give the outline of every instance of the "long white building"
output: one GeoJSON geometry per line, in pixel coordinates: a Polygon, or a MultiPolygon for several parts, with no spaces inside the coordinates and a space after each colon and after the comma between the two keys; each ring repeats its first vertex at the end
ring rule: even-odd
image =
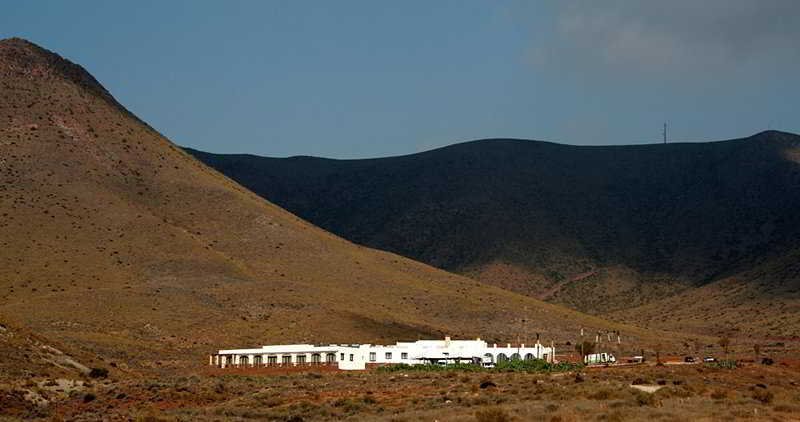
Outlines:
{"type": "Polygon", "coordinates": [[[304,366],[329,365],[344,370],[363,370],[372,365],[403,364],[415,365],[426,364],[474,363],[489,366],[505,360],[528,360],[541,359],[551,363],[555,361],[555,351],[554,346],[546,347],[537,342],[529,347],[524,344],[513,346],[509,344],[502,345],[494,344],[490,345],[481,339],[471,340],[453,340],[446,336],[444,340],[420,340],[413,342],[399,342],[393,345],[347,344],[313,345],[309,344],[273,345],[250,349],[219,350],[217,354],[209,355],[209,364],[220,368],[233,367],[304,366]]]}

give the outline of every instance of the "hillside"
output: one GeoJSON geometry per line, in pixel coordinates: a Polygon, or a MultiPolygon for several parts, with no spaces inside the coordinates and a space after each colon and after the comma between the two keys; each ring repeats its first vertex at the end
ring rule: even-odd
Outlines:
{"type": "Polygon", "coordinates": [[[620,329],[632,340],[655,335],[615,324],[489,286],[394,255],[355,245],[308,223],[257,196],[191,157],[123,108],[94,78],[79,66],[24,40],[11,39],[0,42],[0,315],[10,316],[34,333],[64,344],[76,353],[88,353],[139,367],[161,367],[202,364],[205,353],[218,348],[285,342],[364,342],[443,335],[507,339],[541,330],[546,338],[573,339],[580,325],[594,329],[620,329]]]}
{"type": "MultiPolygon", "coordinates": [[[[695,296],[692,289],[743,273],[748,285],[766,284],[767,290],[757,294],[766,298],[771,285],[764,276],[744,274],[781,252],[800,246],[800,136],[770,130],[748,138],[717,142],[618,146],[574,146],[535,141],[504,139],[474,141],[407,156],[357,160],[335,160],[309,157],[267,158],[248,155],[221,155],[189,150],[194,156],[262,196],[321,227],[363,245],[386,250],[519,292],[595,314],[622,314],[625,309],[646,305],[678,293],[695,296]]],[[[781,284],[800,285],[797,275],[787,271],[781,284]]],[[[796,293],[789,293],[789,300],[800,300],[796,293]]],[[[786,329],[797,334],[797,325],[786,329]]]]}
{"type": "Polygon", "coordinates": [[[665,329],[675,329],[685,332],[726,333],[739,338],[763,336],[775,342],[800,342],[800,247],[791,250],[783,251],[762,260],[751,268],[724,277],[696,288],[690,289],[674,296],[645,305],[612,313],[611,317],[649,327],[665,329]]]}

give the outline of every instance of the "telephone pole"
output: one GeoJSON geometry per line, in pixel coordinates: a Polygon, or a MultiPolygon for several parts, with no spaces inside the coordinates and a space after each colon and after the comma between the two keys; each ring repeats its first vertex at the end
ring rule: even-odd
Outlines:
{"type": "Polygon", "coordinates": [[[666,144],[667,144],[667,124],[668,123],[664,122],[663,127],[663,133],[662,131],[663,137],[663,143],[666,144]]]}

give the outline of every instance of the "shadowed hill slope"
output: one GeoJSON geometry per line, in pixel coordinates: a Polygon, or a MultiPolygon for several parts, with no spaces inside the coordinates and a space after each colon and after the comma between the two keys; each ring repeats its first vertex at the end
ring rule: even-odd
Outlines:
{"type": "Polygon", "coordinates": [[[624,321],[631,321],[643,326],[665,329],[679,329],[683,332],[712,333],[725,333],[735,337],[746,338],[753,336],[764,336],[775,342],[800,342],[800,248],[794,248],[762,258],[751,268],[733,273],[707,284],[649,304],[612,313],[611,317],[624,321]]]}
{"type": "Polygon", "coordinates": [[[448,334],[508,338],[521,331],[514,322],[526,318],[528,330],[546,331],[545,338],[573,338],[578,326],[622,330],[634,338],[647,334],[441,271],[401,257],[352,244],[302,220],[255,195],[191,157],[124,109],[84,69],[21,39],[0,40],[0,302],[0,313],[11,316],[38,334],[63,342],[75,351],[90,351],[114,360],[152,366],[198,362],[198,356],[216,348],[299,341],[320,342],[378,341],[448,334]]]}
{"type": "Polygon", "coordinates": [[[572,146],[543,142],[505,139],[474,141],[407,156],[359,160],[335,160],[307,157],[279,159],[242,155],[219,155],[190,150],[196,157],[269,200],[326,229],[361,244],[390,251],[510,289],[589,312],[603,313],[645,304],[747,270],[777,252],[800,245],[800,136],[771,130],[748,138],[720,142],[625,146],[572,146]]]}

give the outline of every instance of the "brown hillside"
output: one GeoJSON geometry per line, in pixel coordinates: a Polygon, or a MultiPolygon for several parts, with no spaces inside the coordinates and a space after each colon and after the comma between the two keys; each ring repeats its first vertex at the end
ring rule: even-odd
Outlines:
{"type": "Polygon", "coordinates": [[[580,326],[601,329],[621,329],[628,337],[641,338],[645,333],[456,276],[395,255],[357,246],[319,229],[255,195],[194,159],[125,110],[84,69],[22,39],[0,40],[0,313],[10,315],[35,331],[79,351],[91,351],[117,361],[153,365],[194,361],[213,348],[293,341],[374,341],[448,334],[506,339],[543,330],[545,338],[572,339],[580,326]],[[520,319],[528,320],[523,331],[520,319]]]}
{"type": "MultiPolygon", "coordinates": [[[[715,142],[617,146],[575,146],[528,140],[496,139],[467,142],[407,156],[353,160],[337,160],[309,157],[270,158],[247,155],[219,155],[190,150],[196,157],[260,195],[319,226],[360,244],[393,252],[523,294],[597,315],[623,315],[626,309],[641,307],[678,294],[699,306],[720,306],[715,295],[708,296],[718,281],[734,278],[748,285],[758,303],[765,304],[776,298],[800,304],[799,292],[779,286],[800,284],[800,276],[790,271],[756,272],[785,252],[800,248],[800,135],[769,130],[747,138],[715,142]]],[[[771,307],[753,328],[769,336],[772,332],[771,318],[793,320],[791,307],[771,307]]],[[[717,331],[716,325],[739,322],[739,318],[708,321],[709,334],[717,331]]],[[[669,300],[661,306],[674,312],[682,310],[669,300]]],[[[786,332],[796,332],[798,325],[784,327],[786,332]]],[[[667,317],[657,311],[651,318],[667,317]]]]}
{"type": "Polygon", "coordinates": [[[764,260],[748,270],[737,273],[708,284],[650,304],[610,314],[613,318],[625,321],[633,321],[643,326],[665,329],[679,329],[685,332],[727,334],[740,338],[765,336],[775,342],[788,342],[796,344],[800,341],[800,248],[783,252],[764,260]]]}

